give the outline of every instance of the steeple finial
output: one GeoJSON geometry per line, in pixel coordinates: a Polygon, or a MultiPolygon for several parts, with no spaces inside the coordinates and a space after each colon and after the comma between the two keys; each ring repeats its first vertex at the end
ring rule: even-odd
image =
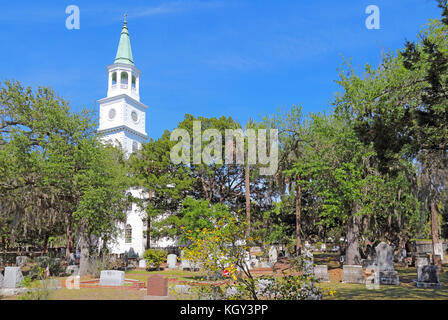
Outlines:
{"type": "Polygon", "coordinates": [[[121,63],[134,65],[131,47],[129,34],[127,26],[127,15],[125,12],[122,30],[119,44],[116,57],[114,63],[121,63]]]}

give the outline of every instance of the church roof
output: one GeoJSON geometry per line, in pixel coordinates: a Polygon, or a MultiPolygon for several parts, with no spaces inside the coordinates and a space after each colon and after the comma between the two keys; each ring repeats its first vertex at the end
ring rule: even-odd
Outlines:
{"type": "Polygon", "coordinates": [[[127,22],[125,17],[122,30],[119,44],[116,56],[114,63],[122,63],[127,64],[134,65],[131,47],[129,33],[127,26],[127,22]]]}

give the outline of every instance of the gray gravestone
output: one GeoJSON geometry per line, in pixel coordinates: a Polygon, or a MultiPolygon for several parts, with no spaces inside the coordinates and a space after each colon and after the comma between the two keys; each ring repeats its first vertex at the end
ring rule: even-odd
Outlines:
{"type": "Polygon", "coordinates": [[[353,283],[364,284],[365,282],[365,277],[363,273],[362,266],[358,265],[344,265],[343,268],[342,282],[345,283],[353,283]]]}
{"type": "Polygon", "coordinates": [[[3,287],[6,288],[13,289],[21,287],[23,279],[23,276],[20,267],[5,267],[4,274],[3,287]]]}
{"type": "Polygon", "coordinates": [[[428,254],[421,254],[416,257],[416,266],[417,268],[422,267],[428,265],[429,265],[429,259],[427,255],[428,254]]]}
{"type": "Polygon", "coordinates": [[[107,286],[122,286],[124,285],[125,273],[124,271],[112,270],[102,270],[100,274],[100,285],[107,286]]]}
{"type": "Polygon", "coordinates": [[[418,274],[417,287],[420,288],[441,288],[442,285],[439,281],[439,271],[437,266],[431,265],[427,265],[418,268],[418,274]]]}
{"type": "Polygon", "coordinates": [[[79,267],[76,265],[71,265],[67,266],[67,267],[65,271],[65,273],[70,275],[75,274],[75,275],[79,274],[79,267]]]}
{"type": "Polygon", "coordinates": [[[376,248],[376,265],[380,284],[395,285],[399,285],[399,279],[397,271],[394,270],[393,259],[393,248],[387,244],[382,241],[376,248]]]}
{"type": "Polygon", "coordinates": [[[167,257],[167,268],[171,269],[175,269],[177,265],[177,255],[173,254],[169,254],[167,257]]]}
{"type": "Polygon", "coordinates": [[[326,265],[316,265],[314,268],[314,275],[316,279],[317,280],[321,282],[330,282],[330,280],[328,270],[328,266],[326,265]]]}
{"type": "Polygon", "coordinates": [[[278,254],[277,249],[273,246],[272,246],[269,251],[269,261],[271,264],[275,264],[276,263],[278,258],[278,254]]]}
{"type": "Polygon", "coordinates": [[[27,262],[27,257],[25,256],[17,256],[16,259],[16,265],[20,267],[25,266],[27,262]]]}
{"type": "Polygon", "coordinates": [[[313,274],[314,272],[314,258],[312,253],[310,250],[304,249],[302,254],[303,264],[303,273],[306,274],[313,274]]]}

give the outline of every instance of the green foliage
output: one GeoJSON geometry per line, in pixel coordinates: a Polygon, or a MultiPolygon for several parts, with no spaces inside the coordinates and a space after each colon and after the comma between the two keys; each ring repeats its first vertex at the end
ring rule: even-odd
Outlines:
{"type": "Polygon", "coordinates": [[[143,256],[144,258],[147,262],[147,268],[148,270],[155,269],[159,270],[162,263],[166,262],[167,255],[167,251],[158,249],[148,249],[144,252],[143,256]]]}

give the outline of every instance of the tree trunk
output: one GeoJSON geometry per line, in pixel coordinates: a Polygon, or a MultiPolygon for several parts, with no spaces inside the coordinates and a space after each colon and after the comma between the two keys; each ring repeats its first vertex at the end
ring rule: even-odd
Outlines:
{"type": "MultiPolygon", "coordinates": [[[[147,216],[147,220],[146,241],[146,249],[150,249],[151,245],[151,239],[150,235],[151,229],[151,218],[148,212],[147,216]]],[[[148,198],[149,202],[148,205],[151,205],[151,202],[153,194],[151,190],[150,190],[148,194],[148,198]]]]}
{"type": "Polygon", "coordinates": [[[438,216],[438,211],[436,201],[437,200],[433,199],[430,206],[431,208],[431,231],[432,237],[433,253],[435,256],[435,244],[439,243],[438,216]]]}
{"type": "Polygon", "coordinates": [[[71,223],[69,219],[68,214],[65,215],[66,235],[66,255],[67,261],[70,257],[70,253],[74,252],[73,247],[74,249],[74,242],[73,238],[72,229],[71,223]]]}
{"type": "Polygon", "coordinates": [[[297,247],[297,255],[298,257],[301,253],[302,244],[301,241],[301,187],[299,183],[298,182],[299,178],[297,178],[296,185],[296,227],[297,247]]]}
{"type": "Polygon", "coordinates": [[[49,233],[45,234],[44,238],[43,249],[43,254],[47,254],[48,250],[48,246],[49,234],[47,234],[49,233]]]}
{"type": "Polygon", "coordinates": [[[245,191],[246,209],[246,213],[247,233],[247,237],[250,237],[251,229],[251,214],[250,209],[251,211],[250,198],[250,168],[249,161],[247,161],[245,171],[245,191]]]}
{"type": "Polygon", "coordinates": [[[80,237],[80,266],[79,271],[81,276],[87,275],[89,271],[90,246],[90,240],[88,235],[84,233],[84,230],[81,230],[80,237]]]}
{"type": "Polygon", "coordinates": [[[347,240],[346,255],[345,264],[350,265],[356,265],[360,264],[359,243],[358,244],[360,230],[359,229],[360,221],[360,217],[353,215],[350,220],[348,229],[347,234],[347,240]]]}

